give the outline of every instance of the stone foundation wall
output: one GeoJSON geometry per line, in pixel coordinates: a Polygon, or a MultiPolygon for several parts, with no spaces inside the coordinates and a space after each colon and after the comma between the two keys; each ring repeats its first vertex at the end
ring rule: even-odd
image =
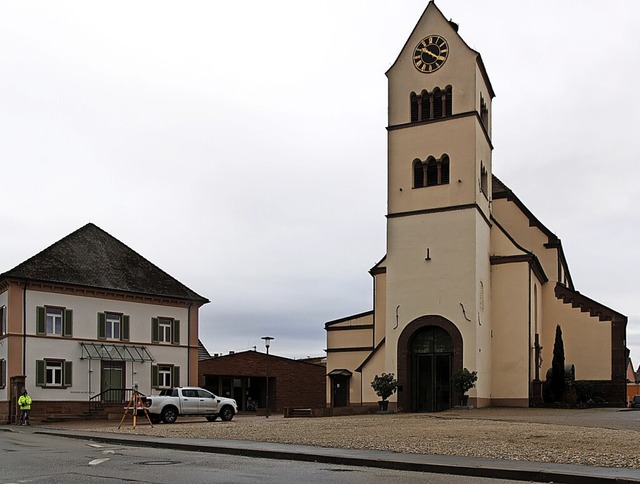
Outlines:
{"type": "MultiPolygon", "coordinates": [[[[86,415],[89,409],[89,403],[85,401],[40,401],[34,400],[32,404],[30,416],[33,421],[42,421],[51,418],[61,418],[73,416],[79,417],[86,415]]],[[[9,401],[2,401],[0,404],[0,422],[7,423],[16,423],[14,422],[9,422],[9,401]]]]}

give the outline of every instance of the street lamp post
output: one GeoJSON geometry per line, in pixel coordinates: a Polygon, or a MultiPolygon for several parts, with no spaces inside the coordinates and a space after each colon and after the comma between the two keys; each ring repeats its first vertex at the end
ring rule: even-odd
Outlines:
{"type": "Polygon", "coordinates": [[[274,338],[269,336],[261,337],[265,343],[267,359],[266,362],[266,418],[269,418],[269,411],[270,413],[269,404],[269,371],[268,367],[269,359],[268,360],[270,343],[274,338]]]}

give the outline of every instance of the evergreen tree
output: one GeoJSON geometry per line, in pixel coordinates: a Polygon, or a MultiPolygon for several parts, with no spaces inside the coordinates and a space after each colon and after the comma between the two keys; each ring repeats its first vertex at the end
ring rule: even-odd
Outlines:
{"type": "Polygon", "coordinates": [[[563,397],[565,384],[564,372],[565,362],[565,357],[564,346],[562,336],[562,331],[560,325],[557,325],[556,330],[553,352],[552,368],[551,387],[551,393],[555,402],[561,402],[563,397]]]}

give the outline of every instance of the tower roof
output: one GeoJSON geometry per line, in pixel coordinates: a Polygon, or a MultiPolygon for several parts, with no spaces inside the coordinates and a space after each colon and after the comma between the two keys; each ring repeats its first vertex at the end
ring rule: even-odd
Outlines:
{"type": "Polygon", "coordinates": [[[89,223],[10,270],[0,275],[0,279],[17,279],[87,287],[147,295],[173,298],[205,304],[210,301],[196,293],[166,273],[123,243],[92,223],[89,223]]]}
{"type": "Polygon", "coordinates": [[[496,96],[492,86],[485,66],[480,53],[470,47],[459,34],[458,29],[459,25],[451,20],[447,20],[442,12],[435,3],[435,0],[430,0],[422,15],[414,27],[410,35],[407,39],[404,45],[393,64],[387,71],[387,76],[399,61],[404,51],[408,48],[410,40],[413,38],[415,32],[423,25],[429,16],[435,16],[440,17],[443,25],[447,25],[446,29],[448,29],[451,34],[456,36],[470,51],[474,53],[476,62],[485,81],[489,94],[492,98],[496,96]]]}

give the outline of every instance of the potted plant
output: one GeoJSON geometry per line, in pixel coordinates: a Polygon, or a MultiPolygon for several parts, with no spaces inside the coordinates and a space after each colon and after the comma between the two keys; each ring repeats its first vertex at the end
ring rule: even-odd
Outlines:
{"type": "Polygon", "coordinates": [[[397,391],[397,381],[395,378],[393,373],[382,373],[382,376],[376,375],[371,383],[372,387],[376,393],[382,400],[377,403],[379,403],[380,411],[388,411],[388,403],[387,398],[397,391]]]}
{"type": "Polygon", "coordinates": [[[470,371],[466,368],[464,368],[453,375],[453,387],[459,398],[459,402],[461,406],[466,407],[468,402],[468,395],[465,394],[471,389],[474,388],[477,380],[477,371],[470,371]]]}

